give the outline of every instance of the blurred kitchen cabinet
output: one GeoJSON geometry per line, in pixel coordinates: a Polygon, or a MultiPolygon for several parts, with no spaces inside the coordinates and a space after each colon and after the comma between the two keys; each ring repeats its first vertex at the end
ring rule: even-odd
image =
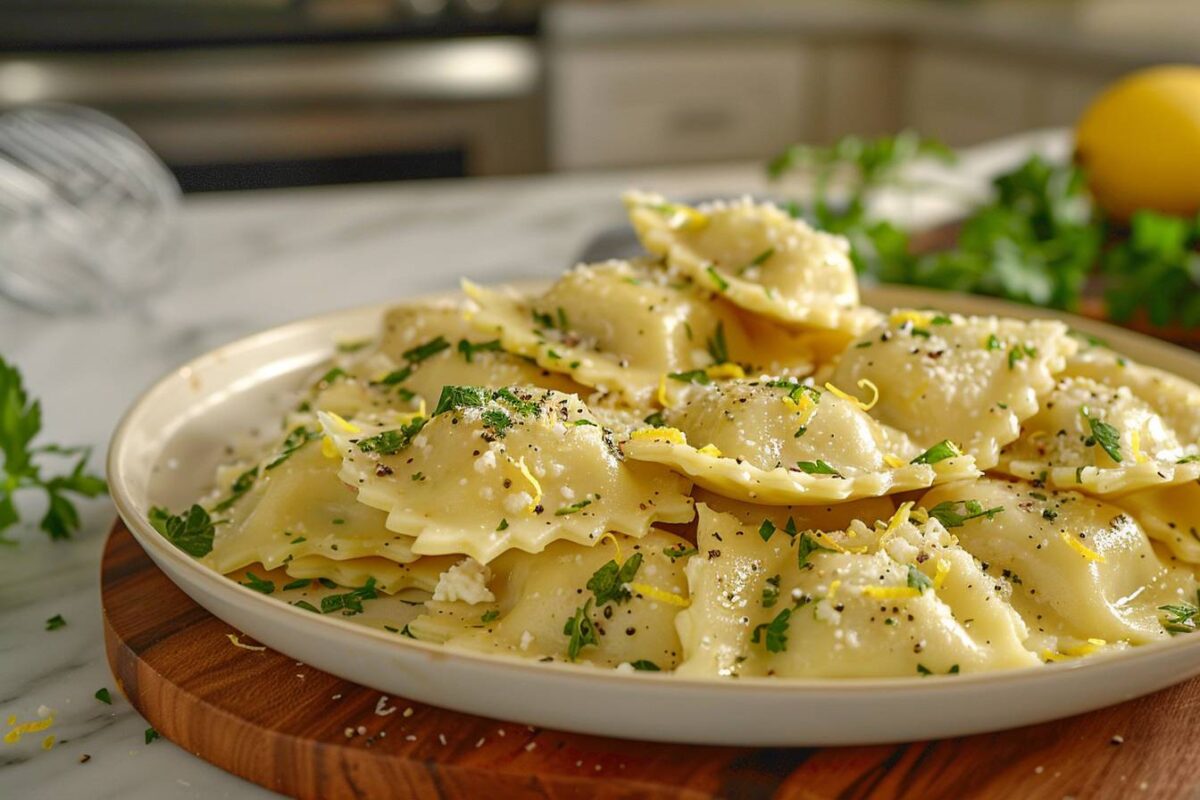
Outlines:
{"type": "Polygon", "coordinates": [[[831,141],[845,135],[877,136],[893,133],[901,126],[903,74],[904,65],[903,52],[892,44],[877,40],[846,41],[823,44],[820,57],[822,78],[819,89],[822,122],[819,140],[831,141]]]}
{"type": "Polygon", "coordinates": [[[744,158],[759,159],[818,133],[812,94],[812,53],[792,40],[746,39],[728,41],[629,43],[612,43],[552,51],[550,58],[549,114],[552,165],[556,170],[744,158]]]}
{"type": "Polygon", "coordinates": [[[907,126],[955,146],[967,145],[1031,128],[1033,105],[1031,97],[1036,79],[1034,71],[1023,67],[1019,58],[979,54],[956,50],[932,49],[914,51],[910,56],[905,101],[905,122],[907,126]]]}

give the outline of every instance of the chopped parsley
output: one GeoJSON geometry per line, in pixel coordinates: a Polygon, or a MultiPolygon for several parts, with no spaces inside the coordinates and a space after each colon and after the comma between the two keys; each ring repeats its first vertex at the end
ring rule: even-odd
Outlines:
{"type": "Polygon", "coordinates": [[[573,426],[577,427],[584,426],[588,426],[597,427],[597,423],[591,420],[587,419],[579,419],[572,422],[573,426]]]}
{"type": "Polygon", "coordinates": [[[661,411],[656,411],[645,417],[644,422],[654,427],[666,427],[666,422],[661,411]]]}
{"type": "Polygon", "coordinates": [[[729,286],[729,282],[717,272],[714,266],[710,265],[704,270],[720,292],[724,292],[728,290],[729,286]]]}
{"type": "Polygon", "coordinates": [[[930,517],[937,519],[947,529],[961,526],[968,521],[976,518],[985,517],[990,520],[994,518],[996,514],[1004,512],[1004,507],[998,506],[986,510],[978,500],[960,500],[958,501],[944,501],[928,511],[930,517]]]}
{"type": "Polygon", "coordinates": [[[239,582],[239,584],[246,587],[263,594],[272,594],[275,590],[275,585],[273,581],[262,579],[248,570],[245,574],[248,582],[239,582]]]}
{"type": "Polygon", "coordinates": [[[751,268],[761,266],[774,255],[776,251],[774,247],[770,247],[757,255],[747,264],[739,270],[739,274],[743,273],[751,268]]]}
{"type": "Polygon", "coordinates": [[[297,589],[305,588],[311,583],[310,579],[301,579],[294,580],[282,586],[281,591],[287,591],[297,589]]]}
{"type": "Polygon", "coordinates": [[[1008,366],[1010,370],[1014,369],[1017,362],[1027,357],[1037,357],[1037,349],[1031,346],[1018,344],[1013,346],[1008,352],[1007,358],[1008,366]]]}
{"type": "Polygon", "coordinates": [[[766,584],[762,591],[762,604],[764,608],[770,608],[776,605],[779,600],[781,576],[777,574],[766,579],[766,584]]]}
{"type": "Polygon", "coordinates": [[[713,336],[706,340],[706,345],[708,352],[716,364],[721,364],[729,361],[729,355],[727,343],[725,335],[723,322],[718,322],[713,336]]]}
{"type": "Polygon", "coordinates": [[[148,727],[144,733],[144,743],[147,745],[162,737],[160,735],[153,727],[148,727]]]}
{"type": "Polygon", "coordinates": [[[704,369],[697,369],[696,370],[674,373],[668,373],[667,377],[672,380],[688,383],[706,385],[711,383],[711,378],[704,369]]]}
{"type": "Polygon", "coordinates": [[[909,463],[914,464],[924,464],[931,465],[950,458],[961,456],[962,452],[949,440],[943,440],[916,457],[909,463]]]}
{"type": "Polygon", "coordinates": [[[283,463],[297,451],[309,442],[317,438],[322,434],[319,430],[310,430],[301,426],[294,429],[285,437],[278,455],[265,466],[265,470],[271,470],[283,463]]]}
{"type": "Polygon", "coordinates": [[[504,411],[500,409],[488,409],[481,413],[482,424],[497,438],[503,438],[509,428],[512,424],[512,418],[504,411]]]}
{"type": "Polygon", "coordinates": [[[433,412],[433,416],[454,410],[469,407],[480,407],[484,406],[491,392],[483,387],[445,385],[442,390],[437,404],[433,412]]]}
{"type": "Polygon", "coordinates": [[[375,587],[375,577],[370,577],[363,586],[343,594],[325,596],[321,601],[321,613],[328,614],[340,610],[346,617],[363,612],[362,600],[373,599],[378,597],[375,587]]]}
{"type": "Polygon", "coordinates": [[[473,343],[465,339],[461,339],[457,345],[457,351],[461,354],[467,363],[472,363],[475,353],[482,352],[497,352],[502,351],[501,342],[497,339],[477,343],[473,343]]]}
{"type": "Polygon", "coordinates": [[[321,613],[320,610],[307,601],[299,600],[290,604],[307,611],[314,613],[321,613]]]}
{"type": "Polygon", "coordinates": [[[873,344],[872,340],[867,340],[859,342],[854,345],[854,349],[863,349],[870,348],[873,344]]]}
{"type": "Polygon", "coordinates": [[[502,518],[495,531],[503,531],[505,530],[510,526],[506,518],[502,518]]]}
{"type": "Polygon", "coordinates": [[[584,499],[560,508],[555,511],[555,516],[564,516],[573,514],[592,504],[593,500],[599,498],[585,497],[584,499]]]}
{"type": "Polygon", "coordinates": [[[1200,462],[1200,454],[1194,454],[1178,459],[1175,464],[1184,464],[1200,462]]]}
{"type": "Polygon", "coordinates": [[[481,618],[481,621],[484,625],[497,619],[500,614],[499,610],[493,609],[484,613],[481,618]]]}
{"type": "Polygon", "coordinates": [[[768,542],[777,529],[774,523],[768,519],[764,519],[759,528],[758,533],[764,542],[768,542]]]}
{"type": "Polygon", "coordinates": [[[949,325],[953,324],[951,318],[944,314],[939,313],[932,318],[931,324],[935,326],[949,325]]]}
{"type": "Polygon", "coordinates": [[[684,546],[664,548],[663,553],[673,562],[681,558],[688,557],[698,553],[698,549],[694,546],[684,546]]]}
{"type": "Polygon", "coordinates": [[[567,652],[568,660],[575,661],[582,649],[586,646],[599,644],[596,629],[590,617],[592,600],[588,599],[584,605],[576,609],[574,615],[568,619],[563,629],[563,634],[569,637],[567,652]]]}
{"type": "Polygon", "coordinates": [[[830,475],[839,478],[843,477],[841,474],[825,461],[819,459],[815,461],[797,461],[797,467],[807,474],[830,475]]]}
{"type": "Polygon", "coordinates": [[[148,520],[152,527],[177,548],[197,558],[207,555],[212,549],[215,526],[207,511],[198,504],[193,504],[187,511],[179,515],[171,515],[167,509],[156,506],[151,508],[148,515],[148,520]]]}
{"type": "Polygon", "coordinates": [[[66,621],[61,614],[57,614],[45,621],[45,630],[50,631],[58,629],[66,626],[66,621]]]}
{"type": "Polygon", "coordinates": [[[1086,406],[1080,409],[1082,414],[1090,426],[1091,434],[1085,441],[1085,445],[1090,447],[1098,444],[1111,459],[1118,463],[1122,461],[1122,455],[1120,449],[1120,433],[1114,426],[1097,418],[1090,416],[1086,406]]]}
{"type": "Polygon", "coordinates": [[[933,674],[934,673],[919,662],[916,666],[917,673],[923,677],[925,677],[933,674]]]}
{"type": "Polygon", "coordinates": [[[371,339],[362,339],[364,340],[350,341],[337,343],[336,348],[338,352],[347,354],[357,352],[363,349],[371,343],[371,339]]]}
{"type": "Polygon", "coordinates": [[[1003,346],[1001,342],[995,334],[990,334],[986,342],[986,348],[990,351],[999,350],[1003,348],[1003,346]]]}
{"type": "Polygon", "coordinates": [[[417,417],[399,429],[388,430],[356,442],[358,449],[364,453],[375,453],[381,455],[392,455],[407,447],[423,428],[427,421],[424,417],[417,417]]]}
{"type": "Polygon", "coordinates": [[[404,382],[410,377],[413,371],[412,366],[407,366],[390,372],[378,381],[373,381],[373,385],[393,386],[404,382]]]}
{"type": "Polygon", "coordinates": [[[752,632],[751,642],[757,644],[764,640],[767,651],[774,653],[784,652],[787,647],[787,636],[792,608],[784,608],[770,622],[757,625],[752,632]]]}
{"type": "Polygon", "coordinates": [[[1173,636],[1193,632],[1200,628],[1200,589],[1197,589],[1197,605],[1183,603],[1160,606],[1159,610],[1167,612],[1167,618],[1163,623],[1164,629],[1173,636]]]}
{"type": "MultiPolygon", "coordinates": [[[[811,568],[810,556],[814,553],[820,551],[831,552],[836,552],[829,548],[821,545],[809,533],[805,532],[799,536],[797,543],[797,559],[798,569],[811,568]]],[[[789,523],[795,524],[789,518],[789,523]]]]}
{"type": "Polygon", "coordinates": [[[252,488],[258,476],[258,467],[256,466],[238,476],[231,485],[229,497],[214,506],[212,511],[219,512],[227,510],[252,488]]]}
{"type": "Polygon", "coordinates": [[[411,365],[420,363],[450,347],[450,343],[442,336],[440,335],[430,341],[414,347],[402,353],[402,357],[411,365]]]}
{"type": "Polygon", "coordinates": [[[789,399],[794,402],[798,402],[803,395],[807,395],[814,404],[819,404],[821,397],[821,392],[814,387],[803,384],[793,380],[781,380],[768,381],[765,385],[769,387],[787,389],[789,399]]]}
{"type": "Polygon", "coordinates": [[[335,366],[326,372],[318,381],[318,386],[331,384],[341,377],[343,377],[347,374],[344,369],[335,366]]]}
{"type": "Polygon", "coordinates": [[[94,693],[94,698],[103,703],[108,705],[112,705],[112,699],[110,691],[107,687],[103,687],[94,693]]]}
{"type": "Polygon", "coordinates": [[[906,583],[909,588],[917,589],[919,593],[923,594],[926,589],[932,588],[933,584],[932,580],[916,567],[910,564],[908,567],[906,583]]]}
{"type": "Polygon", "coordinates": [[[631,592],[625,587],[634,577],[641,565],[643,558],[641,553],[630,556],[619,568],[615,560],[610,560],[598,569],[587,582],[586,588],[593,592],[597,608],[603,606],[610,602],[623,603],[631,598],[631,592]]]}
{"type": "Polygon", "coordinates": [[[661,671],[660,667],[650,660],[640,659],[630,663],[633,669],[639,671],[647,671],[656,672],[661,671]]]}
{"type": "Polygon", "coordinates": [[[800,438],[807,433],[807,426],[799,426],[796,431],[793,435],[793,438],[800,438]]]}

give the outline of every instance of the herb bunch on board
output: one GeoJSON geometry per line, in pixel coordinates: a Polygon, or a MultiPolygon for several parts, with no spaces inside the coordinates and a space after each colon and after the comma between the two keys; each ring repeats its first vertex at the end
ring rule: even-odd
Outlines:
{"type": "Polygon", "coordinates": [[[13,540],[4,537],[3,532],[21,520],[14,496],[22,490],[40,490],[46,496],[47,508],[38,525],[53,539],[66,539],[80,527],[80,518],[71,497],[94,497],[106,491],[106,484],[102,479],[86,471],[90,450],[84,447],[65,447],[53,444],[33,445],[42,427],[41,401],[29,399],[18,369],[0,357],[0,453],[4,457],[0,475],[0,544],[14,544],[13,540]],[[47,456],[74,459],[73,466],[63,474],[49,475],[44,462],[47,456]]]}

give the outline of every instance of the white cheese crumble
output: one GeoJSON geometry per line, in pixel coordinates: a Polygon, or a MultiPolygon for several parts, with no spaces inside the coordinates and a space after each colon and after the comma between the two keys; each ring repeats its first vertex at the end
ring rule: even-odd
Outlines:
{"type": "Polygon", "coordinates": [[[527,630],[522,632],[519,643],[519,646],[522,651],[527,651],[534,639],[533,634],[527,630]]]}
{"type": "Polygon", "coordinates": [[[442,602],[454,602],[461,601],[472,605],[484,602],[492,602],[496,598],[486,585],[491,576],[490,570],[484,565],[472,558],[468,557],[441,574],[433,594],[432,600],[442,602]]]}
{"type": "Polygon", "coordinates": [[[474,461],[474,468],[476,472],[482,474],[487,471],[495,468],[497,463],[495,451],[488,449],[474,461]]]}
{"type": "Polygon", "coordinates": [[[520,491],[521,492],[511,493],[506,496],[503,502],[505,510],[511,513],[515,514],[522,511],[530,505],[533,498],[528,492],[520,491]]]}

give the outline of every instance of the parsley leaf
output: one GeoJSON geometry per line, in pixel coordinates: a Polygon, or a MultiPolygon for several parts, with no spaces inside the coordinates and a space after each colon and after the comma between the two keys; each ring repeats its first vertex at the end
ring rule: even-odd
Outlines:
{"type": "Polygon", "coordinates": [[[144,733],[144,743],[147,745],[162,737],[160,735],[153,727],[148,727],[144,733]]]}
{"type": "Polygon", "coordinates": [[[947,529],[961,526],[966,522],[973,519],[984,517],[990,520],[997,514],[1003,512],[1004,508],[999,506],[988,509],[984,509],[981,503],[975,500],[961,500],[959,501],[945,501],[928,510],[929,516],[935,518],[947,529]]]}
{"type": "Polygon", "coordinates": [[[663,553],[665,555],[673,561],[699,553],[695,546],[686,546],[672,547],[664,548],[663,553]]]}
{"type": "Polygon", "coordinates": [[[596,629],[590,617],[592,600],[588,599],[586,603],[577,609],[572,617],[568,619],[564,627],[563,632],[569,639],[567,650],[568,660],[575,661],[582,649],[586,646],[599,644],[596,629]]]}
{"type": "Polygon", "coordinates": [[[50,631],[65,627],[67,623],[61,614],[57,614],[46,620],[45,627],[45,631],[50,631]]]}
{"type": "Polygon", "coordinates": [[[491,622],[499,618],[500,614],[499,610],[495,609],[491,609],[483,614],[480,621],[484,624],[491,622]]]}
{"type": "Polygon", "coordinates": [[[672,380],[688,383],[707,385],[712,382],[710,377],[705,370],[700,369],[676,373],[668,373],[667,377],[672,380]]]}
{"type": "Polygon", "coordinates": [[[433,412],[433,416],[454,410],[469,407],[481,407],[485,405],[490,392],[482,387],[445,385],[442,390],[439,400],[433,412]]]}
{"type": "Polygon", "coordinates": [[[212,549],[215,526],[207,511],[198,504],[193,504],[187,511],[179,515],[172,515],[167,509],[156,506],[151,508],[148,515],[148,520],[152,527],[177,548],[197,558],[207,555],[212,549]]]}
{"type": "Polygon", "coordinates": [[[766,584],[762,591],[762,604],[764,608],[771,608],[778,602],[780,591],[781,575],[777,574],[766,579],[766,584]]]}
{"type": "Polygon", "coordinates": [[[256,466],[238,476],[231,485],[229,497],[214,506],[212,511],[219,512],[227,510],[252,488],[258,476],[258,467],[256,466]]]}
{"type": "Polygon", "coordinates": [[[932,580],[912,564],[908,565],[907,578],[907,587],[916,589],[923,594],[926,589],[932,588],[933,584],[932,580]]]}
{"type": "Polygon", "coordinates": [[[261,579],[252,572],[248,571],[245,574],[248,582],[238,582],[243,586],[264,594],[272,594],[275,590],[275,585],[273,581],[261,579]]]}
{"type": "Polygon", "coordinates": [[[512,424],[512,418],[503,410],[494,408],[485,410],[481,416],[482,423],[495,437],[500,438],[504,437],[508,429],[512,424]]]}
{"type": "Polygon", "coordinates": [[[722,364],[729,361],[729,353],[725,335],[723,322],[718,322],[714,333],[712,337],[706,340],[706,345],[708,352],[716,364],[722,364]]]}
{"type": "Polygon", "coordinates": [[[961,456],[962,452],[949,440],[943,440],[916,457],[909,463],[914,464],[926,464],[931,465],[950,458],[961,456]]]}
{"type": "Polygon", "coordinates": [[[94,693],[94,698],[103,703],[108,705],[112,705],[112,699],[110,691],[105,686],[94,693]]]}
{"type": "Polygon", "coordinates": [[[807,532],[800,534],[797,544],[797,550],[798,568],[811,568],[810,556],[814,553],[820,551],[831,552],[835,552],[830,548],[820,545],[815,538],[807,532]]]}
{"type": "Polygon", "coordinates": [[[813,462],[807,461],[797,461],[797,468],[808,474],[813,474],[830,475],[839,478],[843,477],[839,472],[823,460],[819,459],[813,462]]]}
{"type": "Polygon", "coordinates": [[[705,270],[708,276],[716,286],[720,292],[725,292],[729,287],[728,281],[719,273],[717,271],[714,266],[710,265],[705,270]]]}
{"type": "Polygon", "coordinates": [[[760,536],[764,542],[768,542],[777,529],[775,525],[770,519],[764,519],[758,530],[760,536]]]}
{"type": "Polygon", "coordinates": [[[653,427],[665,427],[666,423],[665,419],[661,411],[656,411],[645,417],[644,422],[653,427]]]}
{"type": "Polygon", "coordinates": [[[654,672],[661,671],[658,665],[651,661],[643,659],[641,659],[631,662],[631,666],[638,671],[652,671],[654,672]]]}
{"type": "Polygon", "coordinates": [[[402,356],[410,365],[417,364],[450,347],[449,342],[444,337],[439,335],[432,340],[403,352],[402,356]]]}
{"type": "Polygon", "coordinates": [[[362,600],[375,599],[378,595],[375,589],[375,578],[370,577],[363,586],[346,593],[326,596],[321,601],[321,613],[328,614],[340,610],[346,617],[363,612],[362,600]]]}
{"type": "Polygon", "coordinates": [[[598,608],[610,602],[623,603],[631,598],[631,594],[625,585],[631,581],[642,564],[643,558],[641,552],[630,556],[619,568],[615,560],[610,560],[598,569],[587,582],[586,588],[592,591],[598,608]]]}
{"type": "Polygon", "coordinates": [[[416,417],[412,421],[398,429],[388,430],[356,442],[358,449],[364,453],[375,453],[381,455],[392,455],[409,446],[414,438],[420,433],[427,421],[424,417],[416,417]]]}
{"type": "Polygon", "coordinates": [[[477,343],[473,343],[465,339],[461,339],[457,345],[457,351],[464,356],[464,360],[468,363],[472,363],[474,354],[480,352],[498,352],[502,351],[501,342],[497,339],[477,343]]]}
{"type": "Polygon", "coordinates": [[[1167,612],[1167,618],[1163,625],[1164,629],[1173,636],[1183,633],[1190,633],[1200,629],[1200,589],[1197,589],[1197,604],[1193,605],[1186,603],[1173,604],[1160,606],[1159,610],[1167,612]]]}
{"type": "Polygon", "coordinates": [[[1086,407],[1080,410],[1089,424],[1092,435],[1085,442],[1089,447],[1098,444],[1108,456],[1118,463],[1122,461],[1122,455],[1120,449],[1120,433],[1114,426],[1097,418],[1090,416],[1086,407]]]}
{"type": "Polygon", "coordinates": [[[3,466],[0,472],[0,543],[12,543],[2,536],[4,530],[21,520],[13,496],[20,489],[39,489],[46,494],[47,509],[38,526],[53,539],[69,538],[80,526],[79,513],[68,496],[94,497],[106,491],[107,487],[102,479],[85,471],[90,452],[89,448],[72,448],[53,445],[34,446],[33,442],[43,427],[40,401],[29,399],[19,371],[0,357],[0,454],[3,458],[3,466]],[[42,473],[43,466],[37,463],[42,455],[76,456],[75,464],[68,473],[47,478],[42,473]]]}
{"type": "Polygon", "coordinates": [[[265,466],[265,470],[271,470],[283,463],[297,451],[309,442],[317,438],[322,434],[319,430],[310,430],[301,426],[292,430],[285,438],[278,455],[265,466]]]}
{"type": "Polygon", "coordinates": [[[784,652],[787,647],[787,636],[792,608],[784,608],[770,622],[757,625],[752,632],[751,642],[755,644],[765,640],[765,646],[768,651],[774,653],[784,652]]]}

